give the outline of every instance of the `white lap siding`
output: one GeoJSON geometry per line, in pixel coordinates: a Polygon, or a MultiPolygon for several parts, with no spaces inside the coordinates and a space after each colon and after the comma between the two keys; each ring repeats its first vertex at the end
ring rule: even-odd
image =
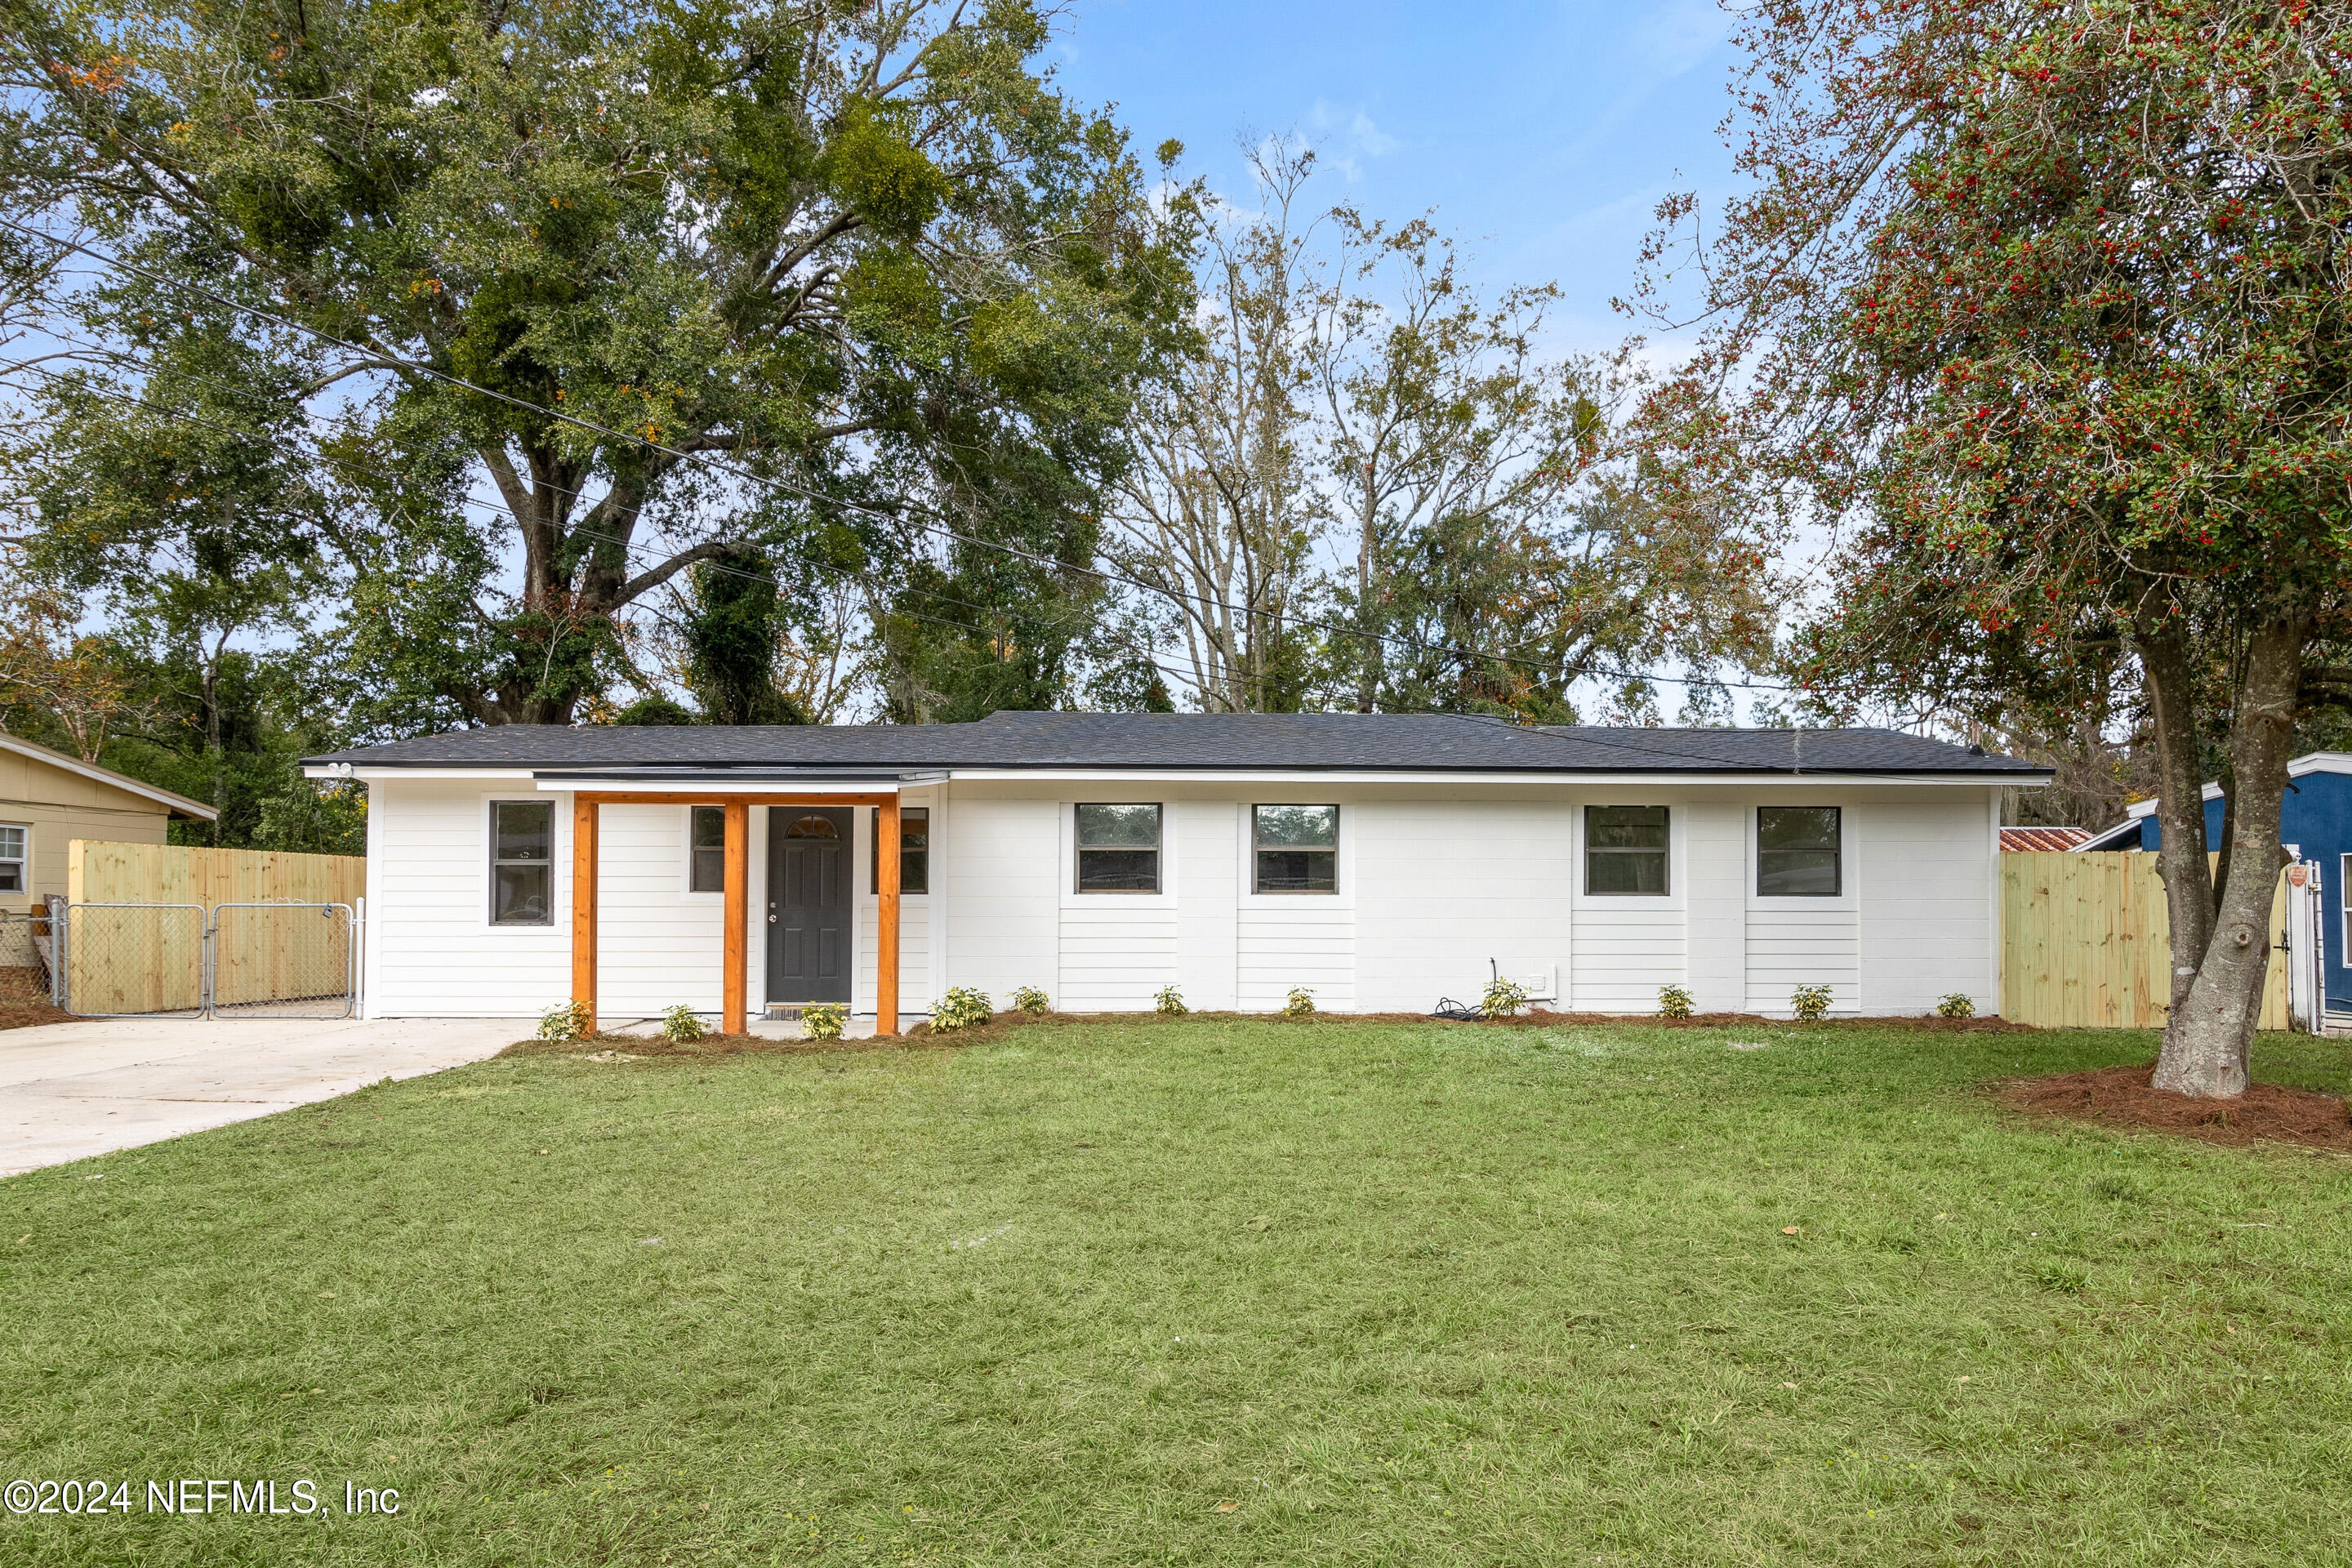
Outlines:
{"type": "MultiPolygon", "coordinates": [[[[1277,1010],[1293,986],[1309,987],[1322,1011],[1426,1011],[1443,995],[1475,1004],[1495,963],[1507,974],[1557,977],[1558,1006],[1647,1014],[1663,984],[1688,984],[1698,1005],[1785,1015],[1795,985],[1830,984],[1837,1013],[1922,1012],[1953,990],[1992,1003],[1995,947],[1989,799],[1984,788],[1895,789],[1823,785],[1797,795],[1724,785],[1445,788],[1401,784],[961,781],[935,792],[929,895],[908,897],[901,921],[901,1012],[919,1015],[948,984],[975,986],[1004,1006],[1016,986],[1040,985],[1068,1011],[1145,1011],[1160,986],[1176,984],[1195,1009],[1277,1010]],[[1759,900],[1754,893],[1754,816],[1759,800],[1843,806],[1847,887],[1835,900],[1759,900]],[[1663,900],[1582,897],[1579,828],[1584,805],[1655,801],[1674,811],[1673,893],[1663,900]],[[1072,805],[1103,799],[1163,803],[1162,892],[1139,897],[1075,892],[1072,805]],[[1342,808],[1338,895],[1257,895],[1251,887],[1250,806],[1328,802],[1342,808]]],[[[570,994],[570,798],[478,783],[388,780],[372,786],[368,1008],[373,1016],[534,1016],[570,994]],[[546,927],[500,930],[488,924],[488,801],[500,795],[554,804],[554,921],[546,927]]],[[[650,1016],[677,1003],[717,1011],[723,913],[717,896],[686,891],[686,811],[664,805],[603,808],[599,1010],[609,1019],[650,1016]]],[[[870,816],[858,812],[855,1007],[873,1010],[877,905],[870,889],[870,816]]],[[[750,993],[763,999],[764,811],[753,811],[750,993]]]]}
{"type": "Polygon", "coordinates": [[[371,784],[368,1011],[372,1016],[532,1016],[569,999],[571,978],[571,827],[568,799],[554,795],[554,907],[551,925],[500,929],[488,924],[488,803],[494,798],[536,799],[529,779],[505,787],[467,781],[385,781],[371,784]]]}

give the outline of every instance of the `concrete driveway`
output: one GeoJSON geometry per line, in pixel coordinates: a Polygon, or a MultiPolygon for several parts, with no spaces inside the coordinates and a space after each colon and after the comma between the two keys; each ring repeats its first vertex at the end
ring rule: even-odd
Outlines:
{"type": "Polygon", "coordinates": [[[91,1020],[0,1031],[0,1177],[155,1142],[341,1095],[382,1079],[416,1077],[485,1058],[530,1032],[530,1023],[514,1020],[91,1020]]]}

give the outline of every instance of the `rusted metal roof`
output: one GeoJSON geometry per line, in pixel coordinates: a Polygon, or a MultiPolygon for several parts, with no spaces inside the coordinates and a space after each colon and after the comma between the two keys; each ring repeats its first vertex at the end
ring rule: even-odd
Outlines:
{"type": "Polygon", "coordinates": [[[2073,849],[2092,837],[2091,830],[2072,826],[2003,826],[1999,830],[2000,847],[2003,851],[2064,851],[2073,849]]]}

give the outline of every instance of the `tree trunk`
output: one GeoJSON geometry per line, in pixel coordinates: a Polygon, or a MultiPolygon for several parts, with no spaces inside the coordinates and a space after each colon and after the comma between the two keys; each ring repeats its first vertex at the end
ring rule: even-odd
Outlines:
{"type": "MultiPolygon", "coordinates": [[[[2258,628],[2250,641],[2231,732],[2231,771],[2234,785],[2227,872],[2213,906],[2211,931],[2183,997],[2169,1016],[2153,1086],[2199,1097],[2233,1098],[2245,1092],[2249,1050],[2259,1017],[2270,948],[2269,929],[2276,879],[2283,862],[2280,823],[2308,624],[2300,620],[2272,622],[2258,628]]],[[[2200,865],[2179,874],[2187,885],[2208,886],[2200,865]]],[[[2185,959],[2177,933],[2174,948],[2176,975],[2185,959]]],[[[2201,798],[2192,803],[2201,819],[2201,798]]]]}
{"type": "Polygon", "coordinates": [[[2214,888],[2208,868],[2201,769],[2199,763],[2192,658],[2187,628],[2158,608],[2144,616],[2135,638],[2149,692],[2158,771],[2159,874],[2165,887],[2170,933],[2169,1018],[2178,1018],[2211,937],[2214,888]]]}

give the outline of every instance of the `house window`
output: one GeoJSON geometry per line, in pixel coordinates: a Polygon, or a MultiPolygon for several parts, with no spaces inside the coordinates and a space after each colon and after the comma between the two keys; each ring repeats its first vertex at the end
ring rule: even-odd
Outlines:
{"type": "Polygon", "coordinates": [[[28,856],[29,830],[26,826],[0,825],[0,893],[22,894],[29,889],[28,856]]]}
{"type": "Polygon", "coordinates": [[[689,890],[696,892],[724,892],[725,881],[726,807],[718,805],[698,805],[690,808],[689,857],[689,890]]]}
{"type": "Polygon", "coordinates": [[[2352,968],[2352,854],[2345,854],[2340,858],[2339,873],[2339,902],[2342,930],[2338,961],[2339,966],[2352,968]]]}
{"type": "Polygon", "coordinates": [[[1586,809],[1586,893],[1592,895],[1662,896],[1668,892],[1669,812],[1665,806],[1618,806],[1589,805],[1586,809]]]}
{"type": "Polygon", "coordinates": [[[1161,806],[1155,805],[1079,804],[1076,808],[1076,890],[1082,893],[1157,893],[1160,889],[1161,806]]]}
{"type": "MultiPolygon", "coordinates": [[[[900,890],[902,894],[926,894],[928,890],[928,807],[900,807],[900,890]]],[[[878,807],[872,809],[872,831],[869,836],[869,888],[879,894],[878,846],[880,832],[880,815],[878,807]]]]}
{"type": "Polygon", "coordinates": [[[1842,808],[1817,806],[1769,806],[1759,808],[1757,893],[1766,896],[1838,896],[1842,890],[1841,858],[1842,808]]]}
{"type": "Polygon", "coordinates": [[[553,802],[499,801],[492,803],[490,921],[496,926],[549,925],[552,922],[552,871],[553,802]]]}
{"type": "Polygon", "coordinates": [[[1254,890],[1259,893],[1335,893],[1338,809],[1336,805],[1259,805],[1254,808],[1254,890]]]}

